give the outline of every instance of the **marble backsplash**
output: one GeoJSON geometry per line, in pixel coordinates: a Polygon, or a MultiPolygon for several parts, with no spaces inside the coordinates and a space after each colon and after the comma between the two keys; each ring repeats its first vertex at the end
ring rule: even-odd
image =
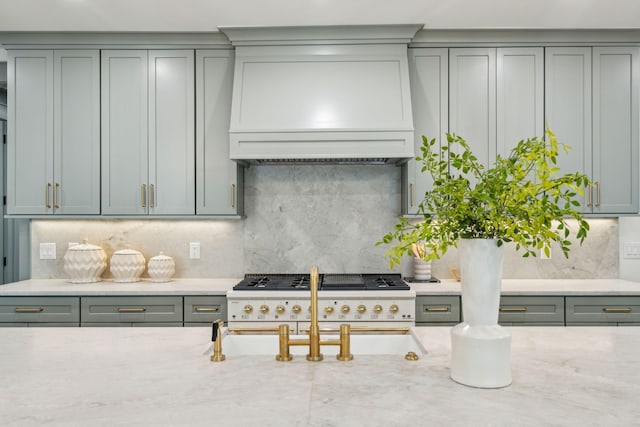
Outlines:
{"type": "MultiPolygon", "coordinates": [[[[245,220],[171,220],[149,219],[115,220],[33,220],[31,226],[31,278],[64,278],[63,257],[69,243],[88,238],[91,243],[102,246],[110,257],[114,251],[125,248],[138,249],[147,259],[162,251],[176,260],[176,276],[187,278],[212,277],[241,277],[246,272],[307,272],[312,264],[318,265],[321,272],[391,272],[384,256],[386,247],[374,245],[395,224],[400,213],[400,168],[392,166],[354,165],[291,165],[287,166],[253,166],[245,171],[245,220]],[[39,260],[39,244],[52,242],[57,244],[57,260],[39,260]],[[198,261],[189,259],[189,242],[201,242],[201,257],[198,261]]],[[[582,246],[575,244],[568,261],[559,250],[552,249],[552,259],[524,258],[508,246],[505,256],[504,278],[617,278],[619,274],[618,219],[592,219],[590,235],[582,246]]],[[[456,251],[452,250],[441,259],[433,262],[433,276],[451,278],[450,269],[458,264],[456,251]]],[[[411,276],[412,260],[408,258],[394,271],[411,276]]],[[[103,277],[110,277],[108,268],[103,277]]]]}

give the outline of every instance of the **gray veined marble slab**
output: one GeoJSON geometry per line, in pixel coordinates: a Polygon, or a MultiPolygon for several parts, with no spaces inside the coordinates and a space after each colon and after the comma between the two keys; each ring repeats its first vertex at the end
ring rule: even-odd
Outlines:
{"type": "Polygon", "coordinates": [[[227,426],[396,426],[419,425],[504,426],[638,426],[640,414],[637,403],[640,380],[640,327],[511,328],[513,338],[512,355],[513,385],[502,389],[476,389],[457,384],[449,378],[448,366],[450,357],[449,328],[420,327],[413,330],[429,353],[416,362],[409,362],[398,356],[361,356],[348,363],[329,358],[314,364],[301,356],[288,363],[277,363],[272,356],[230,356],[222,363],[210,363],[210,332],[208,328],[0,328],[0,370],[2,381],[0,389],[0,411],[3,426],[135,426],[139,425],[174,426],[222,425],[227,426]]]}

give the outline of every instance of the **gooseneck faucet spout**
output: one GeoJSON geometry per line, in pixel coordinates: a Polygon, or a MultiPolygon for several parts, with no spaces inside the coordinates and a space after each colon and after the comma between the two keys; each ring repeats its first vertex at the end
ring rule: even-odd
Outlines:
{"type": "Polygon", "coordinates": [[[307,356],[307,360],[312,361],[320,361],[324,358],[320,352],[320,335],[318,319],[318,293],[319,275],[317,266],[313,265],[311,269],[310,274],[310,291],[311,321],[309,335],[309,353],[307,356]]]}

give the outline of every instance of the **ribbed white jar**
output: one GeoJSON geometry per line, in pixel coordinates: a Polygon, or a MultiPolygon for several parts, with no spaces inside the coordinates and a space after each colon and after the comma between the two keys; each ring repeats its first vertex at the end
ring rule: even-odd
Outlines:
{"type": "Polygon", "coordinates": [[[107,264],[107,256],[104,250],[100,247],[95,245],[89,244],[87,239],[83,239],[82,243],[69,248],[65,254],[64,259],[64,269],[69,278],[69,283],[89,283],[101,281],[100,277],[106,268],[107,264]]]}
{"type": "Polygon", "coordinates": [[[139,251],[131,249],[123,249],[113,253],[110,263],[110,270],[114,278],[115,282],[123,283],[130,282],[135,282],[139,281],[141,276],[145,269],[146,261],[143,255],[139,251]]]}
{"type": "Polygon", "coordinates": [[[152,282],[166,282],[170,281],[175,272],[175,263],[173,258],[160,252],[158,256],[151,257],[148,263],[147,270],[149,276],[152,282]]]}

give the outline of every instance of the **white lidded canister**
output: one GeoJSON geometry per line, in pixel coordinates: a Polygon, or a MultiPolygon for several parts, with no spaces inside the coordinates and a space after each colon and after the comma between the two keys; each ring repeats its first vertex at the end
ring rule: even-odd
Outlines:
{"type": "Polygon", "coordinates": [[[114,278],[114,282],[137,282],[144,271],[146,266],[146,261],[141,252],[133,249],[123,249],[113,253],[110,263],[110,270],[114,278]]]}
{"type": "Polygon", "coordinates": [[[64,257],[64,270],[69,277],[68,281],[71,283],[89,283],[101,281],[100,277],[106,268],[107,264],[107,256],[105,252],[101,247],[88,243],[88,239],[83,239],[82,243],[69,247],[64,257]]]}
{"type": "Polygon", "coordinates": [[[164,254],[162,251],[158,255],[150,258],[148,263],[147,270],[152,282],[166,282],[170,281],[175,272],[175,263],[173,258],[164,254]]]}

